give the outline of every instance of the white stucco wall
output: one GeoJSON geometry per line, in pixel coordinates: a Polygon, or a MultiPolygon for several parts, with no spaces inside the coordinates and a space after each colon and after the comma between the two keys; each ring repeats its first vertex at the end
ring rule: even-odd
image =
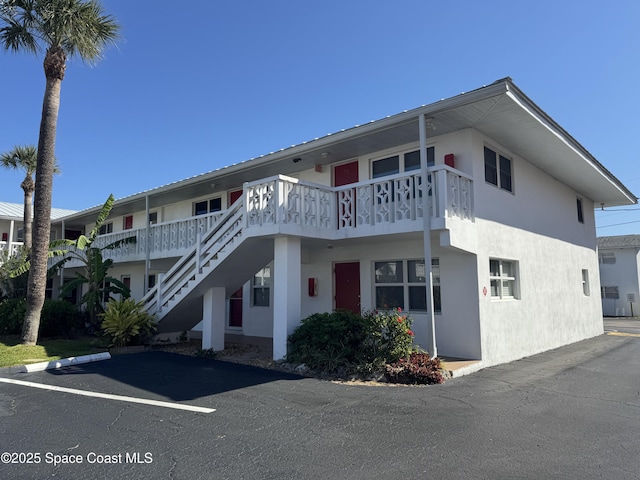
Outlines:
{"type": "Polygon", "coordinates": [[[480,308],[483,361],[486,366],[510,361],[603,333],[602,312],[600,302],[593,203],[532,165],[474,131],[474,154],[477,158],[474,164],[476,219],[478,239],[478,277],[480,288],[487,287],[489,294],[480,296],[480,308]],[[490,297],[489,263],[490,258],[515,261],[518,269],[518,298],[514,300],[495,300],[490,297]],[[502,190],[484,181],[483,148],[485,144],[512,158],[513,193],[502,190]],[[582,269],[588,270],[590,295],[584,295],[582,285],[582,269]],[[579,223],[577,215],[577,198],[582,198],[584,223],[579,223]]]}

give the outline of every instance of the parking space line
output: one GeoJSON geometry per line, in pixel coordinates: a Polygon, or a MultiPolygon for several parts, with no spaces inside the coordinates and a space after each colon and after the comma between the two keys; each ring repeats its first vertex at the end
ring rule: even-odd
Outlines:
{"type": "Polygon", "coordinates": [[[615,331],[614,331],[607,332],[608,335],[617,336],[639,337],[640,337],[640,334],[628,333],[621,332],[615,331]]]}
{"type": "Polygon", "coordinates": [[[149,405],[201,413],[213,413],[216,409],[194,406],[176,403],[159,401],[126,396],[109,394],[69,388],[18,380],[5,378],[0,378],[0,382],[30,387],[73,394],[91,397],[102,398],[119,401],[149,405]]]}

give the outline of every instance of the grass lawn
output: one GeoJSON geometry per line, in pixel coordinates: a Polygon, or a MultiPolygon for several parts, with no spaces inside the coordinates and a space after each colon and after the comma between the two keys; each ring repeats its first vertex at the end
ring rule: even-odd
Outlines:
{"type": "Polygon", "coordinates": [[[34,346],[27,346],[21,345],[19,336],[0,336],[0,368],[9,366],[48,361],[58,360],[62,358],[73,357],[97,353],[107,351],[108,340],[94,337],[81,337],[73,339],[51,339],[43,338],[38,340],[38,344],[34,346]]]}

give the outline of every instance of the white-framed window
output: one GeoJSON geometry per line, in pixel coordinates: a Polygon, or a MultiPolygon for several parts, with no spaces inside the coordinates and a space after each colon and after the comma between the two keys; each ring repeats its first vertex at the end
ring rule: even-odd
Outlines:
{"type": "Polygon", "coordinates": [[[158,213],[157,211],[153,211],[148,213],[148,219],[149,225],[154,225],[158,223],[158,213]]]}
{"type": "Polygon", "coordinates": [[[518,298],[517,286],[517,263],[510,260],[494,259],[490,259],[490,277],[491,295],[492,299],[511,299],[518,298]]]}
{"type": "Polygon", "coordinates": [[[485,179],[486,182],[506,191],[513,192],[512,169],[512,160],[485,146],[484,151],[485,179]]]}
{"type": "Polygon", "coordinates": [[[208,213],[218,212],[222,210],[222,197],[217,197],[206,200],[199,201],[193,203],[193,209],[194,215],[204,215],[208,213]]]}
{"type": "Polygon", "coordinates": [[[98,233],[101,235],[108,234],[113,232],[113,224],[114,223],[110,222],[104,224],[100,226],[98,233]]]}
{"type": "MultiPolygon", "coordinates": [[[[371,160],[371,178],[378,178],[403,172],[414,171],[420,169],[420,150],[414,150],[379,159],[371,160]]],[[[431,146],[427,148],[427,165],[432,167],[435,163],[435,147],[431,146]]]]}
{"type": "Polygon", "coordinates": [[[271,275],[271,266],[266,266],[256,273],[253,278],[252,285],[252,302],[254,306],[268,307],[270,303],[271,275]]]}
{"type": "Polygon", "coordinates": [[[582,282],[583,292],[585,296],[590,296],[589,274],[589,271],[586,269],[582,269],[582,282]]]}
{"type": "Polygon", "coordinates": [[[619,293],[619,287],[617,286],[602,286],[601,289],[601,298],[606,299],[618,299],[620,298],[619,293]]]}
{"type": "MultiPolygon", "coordinates": [[[[417,259],[413,260],[374,261],[374,281],[376,309],[388,309],[399,308],[410,311],[427,311],[426,290],[426,271],[424,259],[417,259]]],[[[432,265],[433,293],[434,313],[441,313],[441,294],[439,258],[432,258],[432,265]]]]}
{"type": "Polygon", "coordinates": [[[599,254],[599,260],[601,264],[616,264],[616,258],[615,253],[611,252],[604,252],[599,254]]]}

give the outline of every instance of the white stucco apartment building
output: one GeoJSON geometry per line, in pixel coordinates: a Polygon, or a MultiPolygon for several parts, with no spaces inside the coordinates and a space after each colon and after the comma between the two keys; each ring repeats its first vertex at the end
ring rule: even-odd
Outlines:
{"type": "MultiPolygon", "coordinates": [[[[136,236],[137,242],[107,253],[116,261],[110,273],[128,283],[136,300],[142,299],[158,319],[161,339],[186,331],[202,336],[203,348],[223,349],[225,334],[272,338],[275,359],[285,356],[287,335],[309,314],[343,308],[359,311],[399,307],[413,316],[416,342],[439,355],[480,360],[483,366],[503,363],[603,333],[594,214],[594,207],[634,204],[637,197],[507,78],[476,90],[250,160],[117,200],[100,241],[103,245],[127,236],[136,236]]],[[[99,208],[92,208],[53,222],[57,236],[91,230],[99,208]]],[[[70,262],[55,282],[61,282],[75,275],[70,262]]]]}
{"type": "Polygon", "coordinates": [[[603,312],[604,316],[636,316],[640,314],[640,271],[640,235],[603,236],[597,240],[599,255],[601,293],[603,312]]]}

